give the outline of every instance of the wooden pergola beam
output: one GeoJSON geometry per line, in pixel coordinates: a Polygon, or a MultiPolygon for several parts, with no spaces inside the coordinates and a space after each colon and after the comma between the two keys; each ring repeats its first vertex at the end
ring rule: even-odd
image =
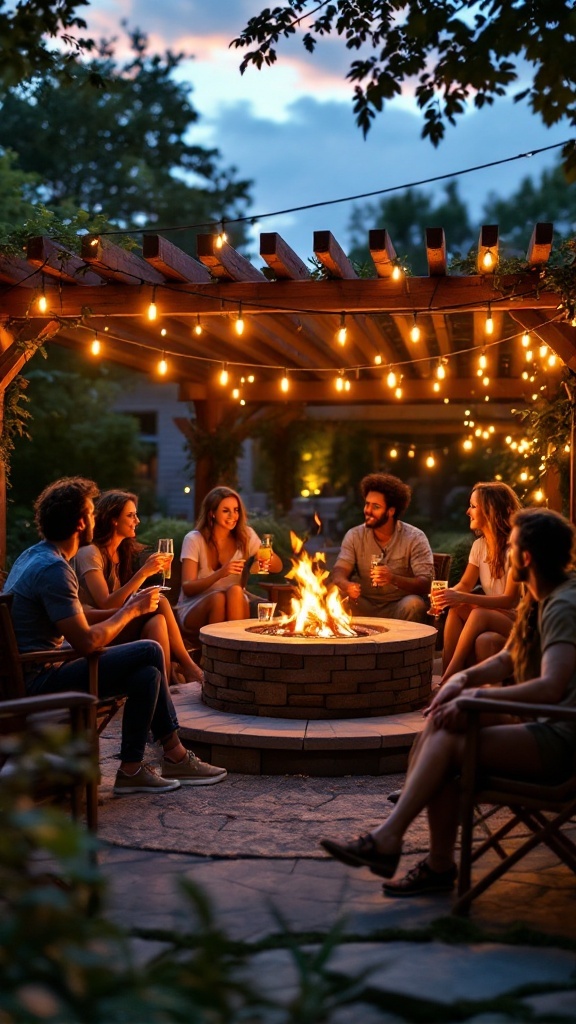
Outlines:
{"type": "Polygon", "coordinates": [[[477,255],[477,269],[479,274],[490,275],[494,273],[497,267],[499,255],[498,225],[483,225],[480,232],[477,255]]]}
{"type": "Polygon", "coordinates": [[[389,235],[386,229],[374,229],[369,231],[369,248],[371,257],[374,264],[377,275],[381,278],[392,278],[397,261],[397,255],[389,235]]]}
{"type": "Polygon", "coordinates": [[[428,267],[430,276],[438,276],[445,275],[447,271],[447,252],[445,234],[443,228],[426,228],[425,234],[426,240],[426,248],[428,267]]]}
{"type": "Polygon", "coordinates": [[[306,280],[311,278],[310,270],[300,258],[276,232],[268,232],[260,235],[260,255],[274,273],[277,280],[306,280]]]}
{"type": "Polygon", "coordinates": [[[546,222],[540,222],[535,225],[529,244],[527,252],[527,262],[532,266],[540,266],[546,263],[549,259],[552,247],[553,239],[553,224],[546,222]]]}
{"type": "Polygon", "coordinates": [[[168,280],[184,282],[209,282],[211,278],[210,272],[200,263],[192,257],[185,253],[164,237],[159,235],[145,235],[143,239],[143,250],[142,254],[145,261],[168,280]]]}
{"type": "Polygon", "coordinates": [[[63,245],[43,236],[34,236],[29,239],[27,245],[27,259],[28,263],[50,277],[66,282],[85,286],[90,285],[100,286],[104,283],[99,276],[88,269],[85,261],[75,254],[66,249],[63,245]]]}
{"type": "Polygon", "coordinates": [[[142,283],[156,285],[164,283],[164,277],[135,253],[123,249],[112,242],[108,238],[94,235],[87,235],[82,240],[81,258],[87,263],[102,277],[109,281],[133,286],[142,283]]]}
{"type": "Polygon", "coordinates": [[[212,276],[219,279],[236,282],[243,281],[257,282],[266,280],[265,276],[258,270],[243,256],[225,241],[221,241],[220,236],[212,234],[202,234],[197,236],[197,252],[198,258],[209,270],[212,276]]]}

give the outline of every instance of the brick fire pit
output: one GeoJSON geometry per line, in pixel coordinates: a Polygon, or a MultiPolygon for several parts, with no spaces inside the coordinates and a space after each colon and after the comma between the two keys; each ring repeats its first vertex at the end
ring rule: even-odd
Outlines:
{"type": "Polygon", "coordinates": [[[425,705],[430,695],[436,629],[427,625],[399,620],[363,618],[354,621],[354,626],[370,628],[369,635],[350,638],[325,639],[277,636],[257,632],[258,624],[252,619],[216,624],[202,628],[200,635],[205,683],[203,689],[203,703],[219,711],[278,718],[305,719],[330,719],[372,717],[413,711],[425,705]]]}

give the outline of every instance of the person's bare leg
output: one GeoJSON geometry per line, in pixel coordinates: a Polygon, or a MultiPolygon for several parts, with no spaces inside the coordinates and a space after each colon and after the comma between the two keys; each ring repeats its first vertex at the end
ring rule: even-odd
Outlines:
{"type": "Polygon", "coordinates": [[[458,643],[466,619],[471,611],[470,606],[462,604],[451,607],[448,611],[444,625],[442,659],[443,675],[447,666],[452,659],[458,643]]]}
{"type": "Polygon", "coordinates": [[[245,591],[240,585],[236,585],[229,588],[226,592],[226,621],[232,621],[247,618],[249,614],[249,602],[245,591]]]}
{"type": "Polygon", "coordinates": [[[165,597],[160,597],[159,611],[165,619],[169,643],[170,658],[175,661],[181,666],[186,682],[203,680],[203,672],[193,661],[185,646],[181,633],[172,608],[165,597]]]}
{"type": "Polygon", "coordinates": [[[506,641],[505,637],[493,631],[487,631],[480,634],[476,640],[475,645],[475,661],[478,663],[498,653],[503,647],[506,641]]]}
{"type": "Polygon", "coordinates": [[[196,631],[205,625],[225,621],[226,619],[226,606],[225,593],[221,591],[207,595],[205,599],[200,602],[192,608],[184,620],[184,628],[192,632],[196,631]]]}
{"type": "Polygon", "coordinates": [[[512,619],[504,613],[496,610],[473,608],[463,628],[455,651],[449,663],[442,674],[441,685],[453,674],[464,669],[469,662],[469,657],[473,655],[475,642],[480,634],[487,631],[496,632],[507,638],[512,628],[512,619]]]}

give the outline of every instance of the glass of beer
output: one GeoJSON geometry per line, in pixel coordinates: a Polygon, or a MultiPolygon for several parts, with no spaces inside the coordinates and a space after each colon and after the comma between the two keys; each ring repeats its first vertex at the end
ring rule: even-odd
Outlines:
{"type": "Polygon", "coordinates": [[[447,589],[448,585],[448,580],[433,580],[431,584],[430,599],[430,608],[428,614],[437,619],[441,613],[441,609],[435,605],[435,596],[441,591],[447,589]]]}
{"type": "Polygon", "coordinates": [[[378,554],[374,554],[371,556],[370,573],[372,582],[372,586],[375,587],[379,585],[376,580],[374,574],[374,569],[379,566],[383,564],[384,559],[382,553],[378,554]]]}
{"type": "Polygon", "coordinates": [[[162,584],[164,587],[166,580],[171,578],[171,565],[174,553],[173,543],[173,539],[169,538],[161,538],[158,542],[158,552],[164,554],[166,557],[163,564],[162,573],[162,584]]]}
{"type": "Polygon", "coordinates": [[[270,570],[270,562],[272,555],[272,550],[273,534],[264,534],[262,538],[260,546],[257,553],[258,569],[258,574],[268,574],[270,570]]]}

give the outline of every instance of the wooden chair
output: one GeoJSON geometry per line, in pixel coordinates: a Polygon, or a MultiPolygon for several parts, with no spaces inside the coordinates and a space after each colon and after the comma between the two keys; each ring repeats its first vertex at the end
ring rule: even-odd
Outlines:
{"type": "Polygon", "coordinates": [[[468,714],[468,726],[461,780],[461,849],[457,899],[453,907],[453,914],[466,915],[474,900],[540,844],[544,844],[576,874],[576,846],[562,828],[576,812],[576,759],[574,772],[568,780],[559,784],[544,784],[528,780],[487,776],[481,773],[478,763],[478,743],[481,715],[487,713],[510,714],[523,719],[541,718],[576,723],[576,708],[508,702],[462,696],[457,702],[459,708],[468,714]],[[477,806],[506,809],[506,818],[500,826],[487,834],[474,846],[474,829],[484,823],[477,818],[477,806]],[[492,850],[500,860],[473,883],[471,866],[492,850]],[[523,836],[513,836],[518,825],[522,827],[523,836]],[[509,850],[504,842],[509,838],[515,841],[509,850]]]}
{"type": "MultiPolygon", "coordinates": [[[[18,649],[10,611],[12,594],[0,594],[0,707],[6,714],[7,720],[13,715],[15,724],[18,714],[23,725],[30,715],[39,713],[41,700],[46,702],[45,710],[54,716],[66,714],[74,729],[82,728],[82,708],[88,712],[87,726],[97,764],[99,751],[98,737],[126,700],[123,696],[100,699],[98,695],[98,662],[101,651],[96,652],[88,657],[89,675],[89,693],[48,694],[32,697],[26,693],[24,677],[24,665],[49,665],[77,659],[79,653],[69,648],[52,651],[40,651],[21,653],[18,649]],[[58,700],[64,700],[63,706],[58,706],[58,700]]],[[[97,829],[97,782],[87,782],[86,786],[87,822],[90,828],[97,829]]]]}

